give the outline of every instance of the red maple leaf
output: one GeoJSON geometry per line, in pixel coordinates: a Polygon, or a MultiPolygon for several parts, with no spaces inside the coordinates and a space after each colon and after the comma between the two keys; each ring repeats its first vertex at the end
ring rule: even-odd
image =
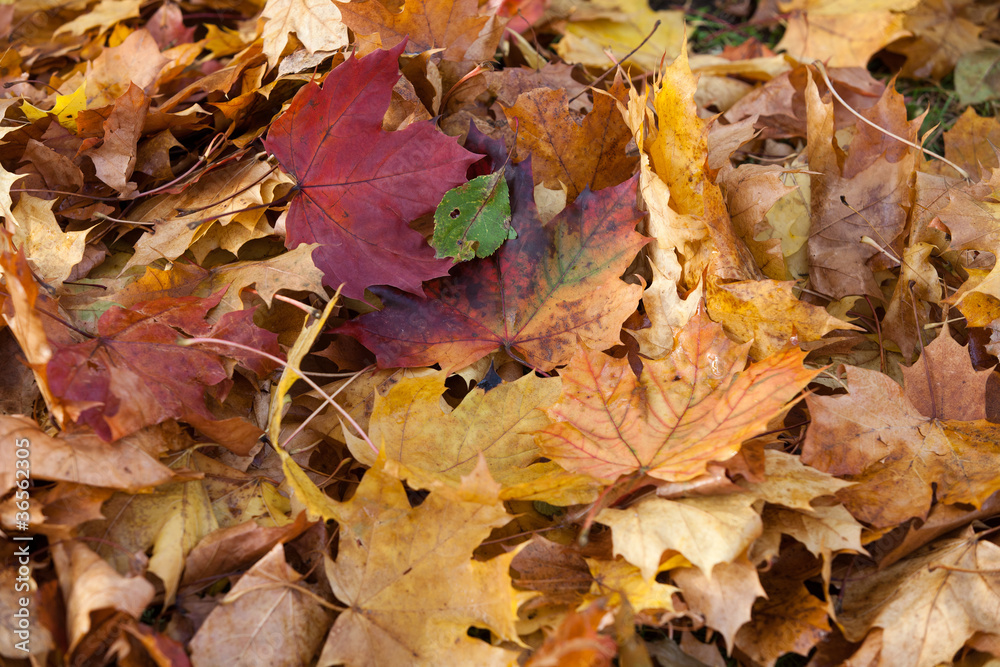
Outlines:
{"type": "Polygon", "coordinates": [[[149,425],[159,423],[171,418],[184,420],[215,437],[219,443],[238,449],[243,447],[244,434],[232,434],[240,425],[232,424],[226,429],[208,409],[205,401],[208,389],[216,386],[229,378],[222,356],[236,359],[262,377],[274,369],[274,364],[258,356],[218,345],[191,347],[177,345],[183,335],[207,336],[240,343],[275,355],[280,354],[276,335],[254,325],[252,309],[227,313],[214,326],[205,320],[207,313],[221,301],[224,289],[209,297],[168,297],[137,304],[131,310],[115,306],[104,312],[98,323],[98,337],[68,345],[51,342],[54,352],[46,367],[50,391],[68,405],[74,422],[88,424],[104,441],[113,441],[149,425]],[[228,440],[226,430],[235,438],[228,440]]]}
{"type": "Polygon", "coordinates": [[[480,158],[460,147],[454,139],[439,132],[432,121],[414,123],[399,132],[385,132],[381,122],[388,107],[393,86],[399,78],[397,62],[406,40],[391,50],[374,52],[363,58],[352,57],[331,72],[322,86],[310,84],[297,94],[287,111],[272,125],[264,145],[297,180],[300,192],[289,206],[286,246],[291,249],[303,243],[321,243],[312,255],[317,267],[324,271],[324,283],[335,287],[343,283],[343,295],[358,299],[369,285],[388,284],[419,295],[422,281],[447,274],[452,262],[435,258],[433,249],[408,224],[417,217],[434,211],[446,191],[464,182],[468,166],[480,158]]]}

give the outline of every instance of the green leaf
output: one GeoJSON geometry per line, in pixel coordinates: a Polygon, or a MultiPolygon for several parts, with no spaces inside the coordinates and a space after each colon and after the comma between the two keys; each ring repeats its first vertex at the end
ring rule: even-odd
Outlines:
{"type": "Polygon", "coordinates": [[[431,244],[435,249],[437,258],[452,257],[459,261],[465,261],[477,257],[486,257],[494,253],[505,240],[516,238],[518,234],[510,227],[511,215],[509,189],[505,177],[505,170],[502,168],[495,173],[477,177],[465,184],[448,191],[444,196],[435,213],[435,225],[431,244]]]}

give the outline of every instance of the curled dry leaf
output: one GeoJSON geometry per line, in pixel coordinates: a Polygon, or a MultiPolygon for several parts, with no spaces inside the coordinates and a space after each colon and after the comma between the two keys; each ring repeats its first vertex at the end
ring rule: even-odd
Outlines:
{"type": "MultiPolygon", "coordinates": [[[[40,479],[71,482],[127,491],[137,491],[173,480],[174,472],[159,462],[158,457],[167,447],[167,442],[156,442],[156,435],[146,438],[140,433],[109,444],[90,433],[62,434],[61,438],[51,436],[40,430],[33,420],[23,416],[0,416],[0,451],[6,461],[15,461],[15,442],[25,440],[31,444],[31,476],[40,479]]],[[[5,494],[15,487],[15,467],[0,469],[0,494],[5,494]]]]}
{"type": "Polygon", "coordinates": [[[66,608],[68,640],[70,652],[74,649],[91,628],[91,612],[103,609],[115,609],[137,618],[152,601],[155,595],[154,587],[140,575],[122,576],[84,544],[76,540],[54,542],[51,547],[53,559],[66,608]]]}
{"type": "Polygon", "coordinates": [[[269,67],[275,67],[288,41],[290,34],[294,32],[296,37],[309,53],[337,51],[348,44],[347,28],[343,23],[340,11],[336,5],[328,0],[268,0],[260,15],[266,22],[261,34],[263,41],[262,51],[267,55],[269,67]]]}

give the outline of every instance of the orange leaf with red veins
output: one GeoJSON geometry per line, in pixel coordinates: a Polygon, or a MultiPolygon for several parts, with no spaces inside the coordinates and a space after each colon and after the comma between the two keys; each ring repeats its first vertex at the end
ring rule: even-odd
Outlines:
{"type": "MultiPolygon", "coordinates": [[[[218,423],[205,404],[206,391],[229,377],[221,355],[236,360],[262,377],[273,370],[273,364],[256,355],[221,346],[186,347],[177,344],[182,332],[192,336],[210,336],[250,346],[277,355],[277,335],[254,326],[251,310],[226,313],[215,326],[204,320],[209,310],[218,304],[222,296],[221,291],[210,297],[163,298],[138,304],[131,309],[112,307],[98,320],[98,337],[78,343],[58,345],[53,341],[53,354],[47,365],[48,384],[52,394],[63,401],[72,420],[89,425],[104,441],[113,441],[149,425],[172,419],[187,420],[200,428],[218,423]]],[[[241,443],[219,441],[225,445],[242,449],[241,443]]],[[[212,436],[220,435],[212,428],[212,436]]]]}
{"type": "Polygon", "coordinates": [[[728,339],[721,328],[700,311],[678,334],[675,349],[663,360],[646,361],[640,377],[636,378],[627,359],[617,359],[581,347],[562,373],[563,389],[559,402],[546,411],[555,424],[536,435],[543,451],[565,468],[608,481],[637,472],[668,481],[686,481],[705,473],[709,462],[727,460],[737,453],[743,441],[764,432],[767,424],[819,371],[802,367],[806,353],[796,349],[773,355],[743,371],[749,344],[737,345],[728,339]]]}
{"type": "MultiPolygon", "coordinates": [[[[533,198],[529,160],[507,169],[511,195],[512,225],[519,237],[507,241],[494,256],[466,262],[455,268],[452,276],[424,284],[426,299],[390,289],[372,288],[386,307],[350,322],[338,331],[354,336],[377,355],[380,367],[427,366],[437,363],[445,370],[461,369],[501,346],[534,367],[547,371],[570,360],[579,339],[602,349],[618,344],[622,322],[635,310],[642,292],[641,286],[627,284],[619,278],[648,239],[633,231],[641,215],[634,209],[636,180],[593,193],[586,190],[547,225],[540,224],[533,198]]],[[[486,147],[497,165],[496,147],[486,147]]]]}

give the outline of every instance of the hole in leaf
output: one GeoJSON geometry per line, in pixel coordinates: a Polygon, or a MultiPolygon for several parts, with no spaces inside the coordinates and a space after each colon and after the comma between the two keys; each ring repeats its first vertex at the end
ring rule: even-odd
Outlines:
{"type": "Polygon", "coordinates": [[[404,488],[411,508],[415,508],[421,505],[428,496],[430,492],[426,490],[417,490],[411,488],[404,483],[404,488]]]}
{"type": "Polygon", "coordinates": [[[460,214],[460,209],[456,208],[452,210],[450,214],[449,214],[451,219],[456,219],[458,218],[460,214]]]}
{"type": "Polygon", "coordinates": [[[464,398],[476,385],[457,375],[453,375],[445,380],[446,390],[443,395],[444,401],[454,408],[458,406],[464,398]]]}
{"type": "Polygon", "coordinates": [[[488,629],[471,626],[467,631],[468,636],[490,643],[491,641],[491,634],[488,629]]]}

